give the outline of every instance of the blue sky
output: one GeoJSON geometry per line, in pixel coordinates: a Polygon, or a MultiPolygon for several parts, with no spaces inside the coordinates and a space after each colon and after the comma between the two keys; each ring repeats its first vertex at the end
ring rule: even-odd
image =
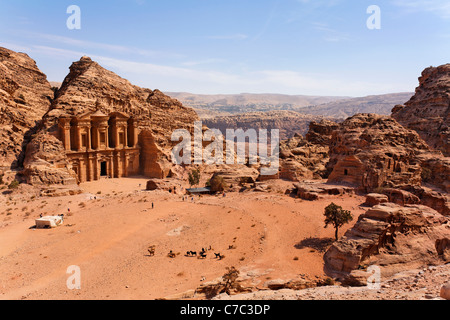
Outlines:
{"type": "Polygon", "coordinates": [[[34,59],[50,81],[62,81],[67,74],[71,63],[86,55],[135,84],[144,87],[166,91],[181,91],[206,94],[251,92],[314,95],[359,96],[397,92],[412,92],[418,84],[417,78],[425,67],[450,63],[450,0],[393,0],[389,1],[373,0],[169,0],[162,1],[142,0],[79,1],[51,0],[0,0],[0,46],[27,53],[34,59]],[[370,16],[366,9],[371,5],[377,5],[381,10],[381,30],[369,30],[365,23],[370,16]],[[71,5],[77,5],[81,10],[81,30],[68,30],[66,22],[70,16],[66,9],[71,5]]]}

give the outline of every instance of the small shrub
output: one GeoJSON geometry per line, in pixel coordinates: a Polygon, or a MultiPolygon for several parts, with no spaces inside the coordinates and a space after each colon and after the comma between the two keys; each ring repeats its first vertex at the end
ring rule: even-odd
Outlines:
{"type": "Polygon", "coordinates": [[[188,178],[190,186],[195,186],[199,185],[200,181],[200,170],[198,169],[193,169],[189,174],[188,178]]]}
{"type": "Polygon", "coordinates": [[[8,188],[8,189],[13,190],[18,188],[20,184],[17,180],[12,181],[9,185],[8,188]]]}

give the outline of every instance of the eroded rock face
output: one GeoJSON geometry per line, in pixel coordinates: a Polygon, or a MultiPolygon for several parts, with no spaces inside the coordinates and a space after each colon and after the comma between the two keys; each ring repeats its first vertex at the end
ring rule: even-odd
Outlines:
{"type": "Polygon", "coordinates": [[[416,132],[405,128],[389,116],[383,116],[372,114],[359,114],[344,121],[337,130],[333,130],[330,149],[330,161],[327,166],[330,172],[329,181],[333,183],[342,182],[358,186],[365,191],[369,192],[379,187],[386,186],[391,187],[403,184],[420,185],[422,180],[420,162],[417,157],[421,154],[429,152],[429,148],[416,132]]]}
{"type": "Polygon", "coordinates": [[[445,156],[450,156],[450,64],[446,64],[438,67],[431,67],[424,70],[419,80],[419,85],[414,96],[404,105],[398,105],[393,110],[392,117],[407,128],[417,131],[423,140],[427,142],[430,147],[443,152],[445,156]]]}
{"type": "Polygon", "coordinates": [[[27,145],[26,156],[24,163],[24,174],[27,178],[27,183],[37,186],[61,185],[68,186],[78,184],[74,174],[70,168],[69,162],[66,156],[64,147],[61,141],[49,134],[40,134],[27,145]]]}
{"type": "Polygon", "coordinates": [[[22,166],[25,148],[36,128],[43,116],[49,109],[54,95],[50,85],[45,75],[38,68],[34,60],[24,53],[19,53],[0,47],[0,170],[16,169],[22,166]]]}
{"type": "Polygon", "coordinates": [[[389,202],[389,199],[387,195],[375,193],[371,193],[366,196],[366,200],[365,205],[372,206],[379,205],[377,204],[385,203],[389,202]]]}
{"type": "Polygon", "coordinates": [[[397,272],[430,264],[440,264],[446,258],[437,251],[436,241],[448,237],[450,233],[450,219],[430,208],[420,205],[409,205],[405,207],[390,203],[386,203],[375,206],[362,215],[353,228],[346,232],[343,238],[334,244],[326,253],[324,257],[326,270],[334,276],[344,278],[348,276],[352,271],[359,269],[365,265],[372,265],[383,266],[383,275],[388,276],[397,272]]]}
{"type": "Polygon", "coordinates": [[[422,169],[422,179],[424,184],[429,184],[434,186],[440,189],[445,192],[450,193],[450,157],[444,157],[438,153],[426,153],[418,156],[418,160],[420,161],[422,169]]]}
{"type": "Polygon", "coordinates": [[[309,130],[305,138],[299,134],[296,135],[292,138],[282,142],[280,148],[280,178],[296,182],[313,179],[320,179],[327,176],[327,171],[326,166],[329,160],[329,145],[332,136],[332,132],[338,128],[338,124],[327,120],[323,120],[319,122],[312,121],[310,124],[309,130]]]}
{"type": "MultiPolygon", "coordinates": [[[[192,109],[186,108],[178,101],[167,96],[160,91],[141,88],[133,85],[127,80],[104,68],[88,57],[83,57],[78,61],[73,63],[67,76],[57,92],[50,111],[43,117],[42,126],[40,130],[33,141],[34,147],[30,152],[36,149],[43,150],[41,143],[47,143],[43,137],[49,135],[59,137],[58,120],[61,116],[69,117],[82,115],[91,112],[99,112],[108,115],[118,111],[136,120],[140,153],[140,173],[150,178],[165,178],[169,175],[173,166],[171,159],[171,150],[176,143],[171,142],[171,134],[178,129],[186,129],[192,133],[194,121],[198,119],[197,115],[192,109]]],[[[62,170],[66,170],[67,175],[72,173],[64,168],[64,164],[59,162],[59,155],[55,153],[53,158],[48,156],[44,159],[39,158],[39,154],[27,154],[27,165],[25,172],[34,172],[35,176],[46,176],[46,169],[42,160],[48,163],[58,163],[58,167],[62,170]]],[[[29,182],[33,183],[36,179],[29,177],[29,182]]]]}
{"type": "Polygon", "coordinates": [[[239,191],[242,185],[247,184],[254,184],[259,176],[259,171],[254,168],[250,168],[244,165],[222,165],[217,169],[211,178],[219,177],[223,179],[226,189],[225,191],[239,191]]]}

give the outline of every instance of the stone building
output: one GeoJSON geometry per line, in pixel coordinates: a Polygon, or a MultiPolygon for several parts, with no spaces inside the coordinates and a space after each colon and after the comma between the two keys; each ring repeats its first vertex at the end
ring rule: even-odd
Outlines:
{"type": "Polygon", "coordinates": [[[59,119],[59,139],[63,142],[67,156],[73,171],[76,173],[79,182],[93,181],[98,180],[102,177],[119,178],[139,174],[140,163],[140,148],[138,144],[138,134],[137,123],[135,119],[123,113],[117,112],[106,115],[99,111],[78,116],[61,116],[59,119]]]}

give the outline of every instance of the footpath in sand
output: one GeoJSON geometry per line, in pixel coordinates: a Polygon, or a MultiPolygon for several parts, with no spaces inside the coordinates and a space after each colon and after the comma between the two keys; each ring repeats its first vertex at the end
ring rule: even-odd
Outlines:
{"type": "Polygon", "coordinates": [[[230,193],[225,196],[204,196],[185,199],[181,196],[160,191],[148,192],[144,190],[147,178],[128,178],[99,181],[83,184],[84,194],[52,198],[39,198],[30,193],[22,192],[1,196],[0,205],[0,299],[155,299],[168,297],[197,288],[203,283],[222,277],[228,267],[234,266],[256,286],[262,286],[265,281],[276,279],[291,280],[301,276],[313,279],[327,278],[323,271],[323,254],[320,247],[310,244],[321,243],[334,236],[334,229],[324,229],[324,208],[332,202],[352,211],[355,220],[340,231],[341,235],[356,222],[358,216],[366,210],[360,205],[366,200],[362,197],[347,195],[327,198],[312,202],[295,199],[283,193],[290,183],[282,183],[270,193],[230,193]],[[31,228],[40,214],[47,215],[65,214],[64,225],[54,229],[38,230],[31,228]],[[68,290],[68,266],[80,266],[81,276],[81,290],[68,290]],[[187,251],[199,251],[211,248],[205,260],[185,256],[187,251]],[[147,248],[156,245],[156,255],[150,258],[147,248]],[[226,257],[222,260],[216,259],[214,253],[220,253],[226,257]],[[166,256],[171,251],[179,255],[172,259],[166,256]]]}

